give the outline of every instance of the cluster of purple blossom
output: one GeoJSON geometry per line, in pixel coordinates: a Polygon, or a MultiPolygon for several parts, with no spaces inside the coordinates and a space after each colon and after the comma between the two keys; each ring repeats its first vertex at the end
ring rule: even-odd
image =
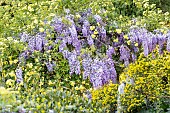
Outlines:
{"type": "MultiPolygon", "coordinates": [[[[81,74],[81,70],[83,73],[83,78],[85,79],[89,78],[94,87],[96,88],[108,83],[110,80],[115,84],[117,79],[117,74],[115,68],[115,64],[113,59],[113,55],[119,56],[119,60],[124,62],[124,66],[128,66],[131,61],[135,61],[137,58],[137,53],[140,52],[141,46],[143,49],[145,57],[156,48],[156,45],[159,45],[159,53],[162,54],[165,45],[167,49],[170,53],[170,32],[164,34],[160,32],[152,33],[148,31],[144,28],[134,27],[130,28],[128,35],[128,39],[125,39],[123,33],[115,33],[117,39],[118,37],[118,42],[111,41],[112,35],[106,32],[105,25],[102,19],[99,15],[95,15],[92,17],[96,20],[97,26],[92,26],[88,20],[88,16],[93,14],[89,13],[87,14],[82,14],[78,21],[78,23],[74,21],[74,16],[68,13],[64,18],[56,17],[52,20],[51,26],[53,26],[55,31],[56,36],[54,42],[55,44],[59,43],[59,52],[63,53],[64,58],[68,60],[70,68],[70,75],[77,74],[81,74]],[[95,57],[87,52],[81,54],[81,50],[89,48],[89,47],[94,46],[96,50],[95,57]],[[102,54],[101,47],[106,45],[107,49],[104,54],[103,52],[102,54]],[[126,40],[130,40],[131,44],[127,44],[126,40]],[[91,36],[95,34],[96,38],[91,36]],[[82,69],[80,68],[82,63],[82,69]],[[102,55],[97,54],[101,53],[102,55]],[[89,27],[93,27],[92,29],[89,27]]],[[[46,45],[49,40],[45,39],[46,35],[45,32],[43,33],[39,33],[34,36],[30,36],[24,32],[21,36],[21,41],[28,43],[28,50],[24,51],[20,56],[20,58],[26,59],[32,52],[36,50],[41,52],[45,51],[46,45]]],[[[46,65],[49,72],[53,71],[54,64],[50,62],[47,62],[46,65]]],[[[52,46],[48,46],[48,48],[52,49],[52,46]]]]}
{"type": "Polygon", "coordinates": [[[64,18],[67,19],[71,24],[70,26],[66,25],[62,22],[62,18],[55,18],[52,25],[53,25],[58,37],[55,42],[60,42],[59,51],[63,53],[64,58],[68,59],[70,68],[70,74],[79,74],[81,73],[80,68],[81,70],[80,62],[78,58],[79,57],[83,58],[82,59],[83,77],[85,79],[89,77],[90,80],[94,87],[98,87],[108,83],[111,79],[115,84],[117,79],[117,74],[115,69],[114,67],[114,63],[111,57],[113,53],[115,54],[114,48],[112,46],[108,52],[110,58],[97,58],[97,56],[93,57],[90,57],[89,53],[80,54],[81,49],[84,48],[94,45],[97,47],[102,43],[106,43],[106,39],[107,39],[106,35],[106,31],[103,25],[104,25],[100,16],[98,15],[94,15],[94,18],[100,25],[94,28],[95,29],[90,29],[90,25],[89,21],[85,19],[83,20],[80,18],[82,24],[81,28],[77,26],[74,22],[73,18],[71,18],[71,15],[68,15],[64,18]],[[93,37],[92,39],[92,33],[93,35],[96,31],[97,39],[96,41],[93,37]],[[68,46],[66,45],[71,45],[75,48],[69,51],[68,46]],[[78,38],[78,33],[80,37],[85,37],[85,39],[78,38]]]}
{"type": "Polygon", "coordinates": [[[114,62],[113,59],[107,58],[108,57],[101,58],[97,58],[97,57],[93,59],[91,58],[89,54],[85,54],[81,57],[83,57],[82,64],[84,72],[83,73],[83,78],[86,79],[89,77],[90,80],[93,85],[94,88],[97,88],[104,85],[105,84],[109,83],[110,80],[114,83],[118,82],[117,81],[117,74],[114,66],[114,62]]]}
{"type": "MultiPolygon", "coordinates": [[[[154,31],[156,32],[152,33],[148,31],[145,28],[133,27],[129,30],[131,31],[128,33],[130,41],[133,46],[136,42],[138,45],[138,46],[134,48],[137,50],[139,50],[139,47],[142,45],[144,53],[145,56],[149,56],[147,55],[152,52],[156,47],[158,44],[159,46],[159,53],[162,54],[163,52],[163,48],[166,47],[167,51],[169,51],[170,52],[169,48],[170,44],[169,46],[170,31],[166,34],[164,34],[160,31],[156,30],[154,31]]],[[[136,50],[135,52],[137,52],[136,50]]]]}

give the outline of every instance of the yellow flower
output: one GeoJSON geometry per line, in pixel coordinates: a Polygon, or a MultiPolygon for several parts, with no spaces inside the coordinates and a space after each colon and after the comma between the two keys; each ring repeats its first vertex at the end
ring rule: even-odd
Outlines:
{"type": "Polygon", "coordinates": [[[34,9],[30,6],[28,6],[28,10],[30,11],[34,11],[34,9]]]}
{"type": "Polygon", "coordinates": [[[6,82],[6,84],[12,86],[14,82],[14,80],[10,79],[9,78],[6,82]]]}
{"type": "Polygon", "coordinates": [[[26,65],[30,68],[34,67],[33,66],[33,65],[34,64],[30,63],[26,65]]]}
{"type": "Polygon", "coordinates": [[[79,88],[80,90],[84,90],[85,89],[81,84],[79,88]]]}
{"type": "Polygon", "coordinates": [[[116,31],[119,35],[122,31],[121,29],[116,29],[116,31]]]}
{"type": "Polygon", "coordinates": [[[82,84],[85,84],[85,81],[83,81],[82,84]]]}
{"type": "Polygon", "coordinates": [[[6,94],[8,94],[10,92],[3,87],[0,87],[0,93],[1,95],[6,94]]]}
{"type": "Polygon", "coordinates": [[[135,43],[135,46],[138,46],[138,43],[135,43]]]}
{"type": "Polygon", "coordinates": [[[76,85],[75,90],[79,90],[79,89],[76,85]]]}
{"type": "Polygon", "coordinates": [[[140,24],[137,20],[136,25],[140,25],[140,24]]]}
{"type": "Polygon", "coordinates": [[[40,107],[42,106],[38,105],[36,107],[38,110],[42,108],[40,107]]]}
{"type": "Polygon", "coordinates": [[[117,38],[113,40],[115,41],[113,42],[118,42],[118,38],[117,38]]]}
{"type": "Polygon", "coordinates": [[[78,14],[75,16],[78,18],[82,17],[78,14]]]}
{"type": "Polygon", "coordinates": [[[53,84],[51,80],[50,79],[48,84],[51,85],[53,84]]]}
{"type": "Polygon", "coordinates": [[[90,30],[94,30],[95,28],[95,26],[90,26],[90,30]]]}
{"type": "Polygon", "coordinates": [[[71,86],[74,86],[75,84],[75,82],[73,81],[71,81],[71,86]]]}
{"type": "Polygon", "coordinates": [[[16,58],[13,62],[16,64],[18,61],[16,58]]]}
{"type": "Polygon", "coordinates": [[[40,33],[41,32],[44,32],[44,28],[39,28],[40,33]]]}
{"type": "Polygon", "coordinates": [[[61,106],[60,102],[57,103],[58,108],[62,107],[61,106]]]}
{"type": "Polygon", "coordinates": [[[126,35],[122,36],[126,39],[128,39],[128,35],[126,35]]]}
{"type": "Polygon", "coordinates": [[[14,71],[12,71],[8,74],[12,77],[15,77],[16,76],[14,71]]]}
{"type": "Polygon", "coordinates": [[[97,36],[93,34],[92,33],[91,37],[94,38],[97,36]]]}
{"type": "Polygon", "coordinates": [[[98,32],[96,29],[94,32],[95,35],[99,33],[98,32]]]}
{"type": "Polygon", "coordinates": [[[34,21],[35,24],[38,24],[38,20],[36,18],[34,21]]]}
{"type": "Polygon", "coordinates": [[[131,41],[129,40],[128,39],[127,44],[130,45],[131,41]]]}
{"type": "Polygon", "coordinates": [[[41,110],[41,113],[45,113],[46,111],[45,110],[41,110]]]}

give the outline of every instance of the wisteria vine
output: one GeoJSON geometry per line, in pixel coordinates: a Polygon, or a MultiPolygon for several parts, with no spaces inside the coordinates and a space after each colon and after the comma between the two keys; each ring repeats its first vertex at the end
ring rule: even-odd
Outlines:
{"type": "MultiPolygon", "coordinates": [[[[136,26],[132,26],[128,32],[127,36],[123,33],[115,33],[117,32],[108,33],[105,28],[106,24],[102,20],[102,18],[98,15],[92,15],[92,13],[87,10],[87,14],[83,13],[81,15],[78,19],[72,15],[68,13],[65,17],[55,17],[51,22],[51,26],[54,27],[54,31],[56,36],[54,40],[48,39],[46,37],[46,33],[44,32],[38,33],[34,36],[25,33],[25,32],[20,35],[20,40],[28,44],[27,50],[23,51],[19,56],[19,62],[25,62],[30,56],[34,51],[39,51],[43,53],[44,51],[53,49],[53,45],[48,45],[48,41],[53,41],[54,44],[59,44],[59,50],[63,55],[66,60],[67,58],[70,68],[70,75],[77,74],[82,74],[84,79],[90,78],[89,79],[92,84],[95,89],[106,84],[111,80],[113,83],[117,83],[117,73],[115,68],[116,62],[124,62],[124,66],[128,66],[130,62],[134,62],[137,58],[137,54],[143,50],[145,57],[155,49],[158,44],[159,46],[159,53],[162,54],[165,47],[170,53],[170,30],[166,35],[159,31],[150,32],[144,28],[140,28],[136,26]],[[88,20],[88,17],[91,17],[96,21],[92,23],[88,20]],[[115,56],[120,58],[116,61],[112,58],[115,56]],[[96,50],[91,52],[89,48],[96,50]],[[115,38],[118,41],[114,41],[115,38]]],[[[22,68],[16,69],[17,81],[20,82],[22,81],[22,68]]],[[[47,71],[52,72],[55,65],[54,63],[49,61],[50,62],[46,62],[47,71]]]]}

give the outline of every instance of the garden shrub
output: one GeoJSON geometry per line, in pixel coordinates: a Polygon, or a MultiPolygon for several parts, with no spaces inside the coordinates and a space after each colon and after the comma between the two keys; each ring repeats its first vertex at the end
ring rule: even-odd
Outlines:
{"type": "Polygon", "coordinates": [[[108,112],[115,112],[117,109],[117,98],[118,94],[117,92],[118,88],[118,84],[109,83],[109,84],[104,86],[101,88],[94,90],[91,91],[92,97],[92,101],[97,102],[103,103],[101,104],[105,107],[106,107],[108,112]]]}
{"type": "MultiPolygon", "coordinates": [[[[141,53],[137,61],[136,62],[129,65],[120,76],[120,83],[124,82],[126,84],[124,89],[124,93],[120,95],[121,97],[121,106],[123,106],[122,111],[123,112],[147,112],[144,110],[148,110],[150,112],[155,112],[161,111],[166,112],[170,106],[169,107],[170,101],[169,102],[170,90],[170,74],[169,76],[170,70],[169,66],[170,64],[170,59],[169,61],[170,54],[166,51],[162,56],[158,55],[158,52],[154,52],[148,55],[148,57],[143,57],[145,56],[141,53]]],[[[113,112],[113,111],[117,109],[118,85],[119,84],[108,84],[110,85],[103,86],[103,87],[96,90],[91,90],[92,96],[92,100],[95,101],[100,102],[105,106],[109,108],[109,110],[113,112]]]]}
{"type": "Polygon", "coordinates": [[[120,82],[126,82],[126,85],[124,90],[124,94],[121,95],[121,98],[122,106],[124,106],[123,111],[126,112],[138,112],[142,110],[147,109],[154,110],[149,112],[158,111],[167,111],[167,110],[170,106],[169,106],[170,86],[170,67],[169,69],[170,62],[170,58],[169,60],[170,54],[167,52],[160,56],[157,52],[149,55],[148,57],[144,58],[142,53],[139,58],[134,64],[130,64],[128,68],[126,68],[122,74],[120,76],[120,82]]]}

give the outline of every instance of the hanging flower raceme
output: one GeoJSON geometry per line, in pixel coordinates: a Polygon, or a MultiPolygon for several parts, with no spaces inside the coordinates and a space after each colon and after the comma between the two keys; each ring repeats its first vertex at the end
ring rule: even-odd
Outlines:
{"type": "Polygon", "coordinates": [[[111,46],[110,45],[107,51],[106,50],[106,55],[110,58],[112,59],[112,56],[113,54],[116,55],[115,49],[111,46]]]}
{"type": "Polygon", "coordinates": [[[88,43],[90,46],[94,45],[94,41],[92,37],[90,36],[88,36],[87,39],[88,43]]]}
{"type": "Polygon", "coordinates": [[[108,69],[104,70],[108,72],[108,76],[109,76],[107,80],[106,79],[106,83],[108,83],[110,79],[112,82],[113,83],[117,83],[117,73],[115,67],[114,62],[112,58],[107,58],[103,61],[105,61],[105,64],[107,68],[108,69]]]}
{"type": "Polygon", "coordinates": [[[89,35],[89,30],[90,24],[86,19],[83,23],[82,32],[83,36],[86,37],[89,35]]]}
{"type": "Polygon", "coordinates": [[[47,62],[46,65],[48,71],[51,72],[53,71],[54,66],[56,66],[54,62],[47,62]]]}
{"type": "Polygon", "coordinates": [[[82,62],[83,70],[84,70],[83,74],[83,78],[86,79],[87,79],[91,72],[91,66],[93,61],[89,54],[85,54],[83,55],[82,56],[82,60],[83,58],[82,62]]]}
{"type": "Polygon", "coordinates": [[[20,69],[19,67],[17,70],[16,68],[16,73],[17,83],[19,83],[23,82],[22,71],[21,67],[20,69]]]}
{"type": "Polygon", "coordinates": [[[169,51],[170,53],[170,30],[167,35],[167,49],[166,47],[167,51],[169,51]]]}
{"type": "Polygon", "coordinates": [[[162,54],[163,52],[164,45],[166,42],[166,36],[164,34],[160,33],[156,34],[158,42],[159,48],[159,54],[162,54]]]}
{"type": "Polygon", "coordinates": [[[53,25],[54,29],[57,33],[61,33],[64,27],[64,25],[61,18],[56,18],[58,17],[54,18],[52,22],[52,27],[53,25]]]}
{"type": "Polygon", "coordinates": [[[119,50],[120,52],[120,60],[123,61],[124,61],[124,65],[127,66],[129,65],[130,55],[130,49],[126,46],[125,45],[121,45],[119,50]]]}
{"type": "Polygon", "coordinates": [[[69,62],[70,70],[70,75],[73,75],[75,73],[76,74],[80,74],[80,63],[77,56],[78,56],[76,52],[77,51],[71,51],[73,52],[68,52],[67,58],[69,62]]]}
{"type": "Polygon", "coordinates": [[[25,32],[24,32],[20,34],[20,41],[25,42],[27,42],[30,37],[29,34],[28,34],[25,32]]]}
{"type": "Polygon", "coordinates": [[[45,46],[45,44],[49,43],[48,42],[45,38],[46,36],[47,35],[43,33],[39,33],[34,36],[30,37],[30,39],[28,41],[28,49],[32,52],[36,51],[34,50],[41,51],[42,51],[45,46]]]}
{"type": "Polygon", "coordinates": [[[104,85],[105,84],[109,83],[110,79],[113,83],[116,83],[117,81],[117,75],[116,71],[114,67],[114,63],[113,60],[107,57],[101,59],[97,58],[92,59],[89,54],[85,54],[81,57],[83,58],[82,64],[84,72],[83,70],[83,78],[85,79],[89,77],[90,81],[93,85],[94,88],[98,88],[104,85]]]}

